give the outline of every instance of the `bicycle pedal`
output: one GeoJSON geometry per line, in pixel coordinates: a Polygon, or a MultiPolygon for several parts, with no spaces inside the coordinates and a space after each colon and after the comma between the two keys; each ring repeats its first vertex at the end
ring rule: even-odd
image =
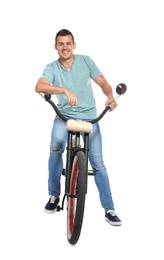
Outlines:
{"type": "Polygon", "coordinates": [[[93,176],[96,174],[96,171],[92,170],[88,170],[88,175],[93,176]]]}
{"type": "Polygon", "coordinates": [[[65,169],[63,169],[62,174],[64,177],[65,175],[65,169]]]}
{"type": "Polygon", "coordinates": [[[57,207],[57,211],[60,211],[61,208],[59,204],[57,207]]]}

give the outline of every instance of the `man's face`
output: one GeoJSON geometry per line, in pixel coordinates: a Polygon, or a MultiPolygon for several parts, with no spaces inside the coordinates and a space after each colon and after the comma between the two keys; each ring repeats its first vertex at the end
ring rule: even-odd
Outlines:
{"type": "Polygon", "coordinates": [[[66,60],[72,57],[73,53],[73,51],[76,47],[76,45],[77,44],[73,43],[71,35],[66,35],[68,36],[59,36],[57,37],[57,41],[55,45],[55,48],[58,52],[60,58],[66,60]]]}

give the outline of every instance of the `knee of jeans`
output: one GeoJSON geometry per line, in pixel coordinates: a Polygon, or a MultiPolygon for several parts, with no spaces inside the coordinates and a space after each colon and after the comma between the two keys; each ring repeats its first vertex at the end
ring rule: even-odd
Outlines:
{"type": "Polygon", "coordinates": [[[104,161],[99,160],[101,161],[98,160],[93,162],[92,160],[91,165],[94,171],[95,170],[97,172],[104,172],[102,171],[106,170],[106,168],[103,162],[104,161]]]}
{"type": "Polygon", "coordinates": [[[61,152],[61,148],[51,148],[51,153],[60,153],[61,152]]]}
{"type": "Polygon", "coordinates": [[[104,166],[100,167],[100,166],[96,167],[93,167],[93,170],[97,173],[101,173],[105,171],[106,171],[106,167],[104,166]]]}

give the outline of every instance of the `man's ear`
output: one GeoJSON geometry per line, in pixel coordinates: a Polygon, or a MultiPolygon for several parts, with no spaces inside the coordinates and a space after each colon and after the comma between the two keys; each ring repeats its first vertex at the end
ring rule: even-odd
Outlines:
{"type": "Polygon", "coordinates": [[[57,50],[57,47],[55,43],[54,46],[55,50],[57,50]]]}
{"type": "Polygon", "coordinates": [[[76,43],[74,43],[73,49],[76,49],[76,43]]]}

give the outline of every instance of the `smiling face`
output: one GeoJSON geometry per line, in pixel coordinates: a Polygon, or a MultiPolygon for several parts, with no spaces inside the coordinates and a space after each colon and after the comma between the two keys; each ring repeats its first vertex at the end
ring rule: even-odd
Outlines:
{"type": "Polygon", "coordinates": [[[73,51],[76,47],[76,44],[74,43],[71,35],[67,35],[65,36],[59,36],[58,35],[57,40],[55,44],[55,48],[57,51],[59,55],[60,60],[68,60],[72,58],[73,58],[73,51]]]}

